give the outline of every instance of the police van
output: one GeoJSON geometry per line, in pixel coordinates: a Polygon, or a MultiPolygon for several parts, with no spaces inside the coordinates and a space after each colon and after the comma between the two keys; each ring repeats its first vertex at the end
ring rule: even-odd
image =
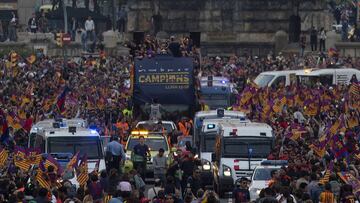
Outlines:
{"type": "Polygon", "coordinates": [[[201,77],[200,80],[200,89],[198,93],[199,97],[199,99],[211,109],[224,108],[226,108],[230,106],[234,103],[235,97],[234,93],[235,93],[234,85],[230,82],[228,78],[224,77],[217,77],[210,76],[206,77],[201,77]]]}
{"type": "MultiPolygon", "coordinates": [[[[79,156],[81,157],[85,154],[87,155],[89,172],[94,170],[97,162],[99,162],[99,171],[106,169],[104,157],[104,148],[103,148],[99,133],[95,130],[84,128],[86,121],[79,119],[72,119],[68,120],[64,119],[50,120],[52,119],[38,122],[32,127],[28,143],[28,147],[40,149],[42,153],[51,155],[58,160],[59,164],[64,168],[73,155],[79,152],[79,156]]],[[[78,185],[75,174],[74,172],[67,177],[73,184],[78,185]]]]}
{"type": "Polygon", "coordinates": [[[219,195],[223,195],[227,191],[231,191],[236,181],[242,177],[251,177],[254,168],[259,165],[262,160],[267,158],[267,157],[273,148],[274,144],[274,137],[272,128],[268,124],[262,123],[247,122],[234,124],[234,123],[223,122],[219,124],[219,128],[215,143],[215,152],[212,158],[213,165],[214,188],[218,193],[219,195]]]}
{"type": "Polygon", "coordinates": [[[296,79],[297,74],[308,73],[306,72],[311,72],[311,69],[304,69],[300,70],[294,70],[274,71],[268,71],[260,73],[255,79],[254,82],[257,86],[261,88],[266,87],[271,87],[276,88],[281,84],[285,85],[283,86],[288,86],[297,82],[296,79]]]}
{"type": "Polygon", "coordinates": [[[287,166],[288,162],[285,160],[263,160],[260,165],[255,167],[253,174],[251,178],[251,182],[249,187],[250,197],[250,201],[254,201],[258,198],[261,191],[263,189],[268,187],[272,177],[271,176],[272,171],[279,171],[283,166],[287,166]]]}
{"type": "Polygon", "coordinates": [[[238,111],[231,111],[225,110],[220,108],[220,109],[213,110],[207,111],[200,111],[196,113],[194,118],[193,137],[194,141],[193,141],[198,149],[200,142],[200,133],[203,125],[203,121],[206,119],[211,119],[220,118],[220,119],[224,117],[235,118],[239,119],[243,121],[248,120],[245,113],[238,111]]]}
{"type": "Polygon", "coordinates": [[[335,85],[341,85],[343,84],[348,85],[353,76],[355,76],[359,82],[360,78],[360,70],[355,69],[351,68],[329,68],[325,69],[322,69],[314,70],[295,74],[297,75],[297,80],[298,80],[300,84],[311,86],[318,84],[330,86],[335,85]]]}
{"type": "Polygon", "coordinates": [[[209,119],[204,119],[202,129],[200,135],[199,157],[201,160],[202,166],[201,175],[203,182],[203,184],[208,185],[212,185],[213,181],[212,167],[212,155],[215,151],[215,144],[216,136],[218,132],[219,126],[220,123],[225,122],[235,124],[239,123],[250,122],[249,120],[242,121],[242,120],[235,118],[223,117],[225,118],[209,119]]]}

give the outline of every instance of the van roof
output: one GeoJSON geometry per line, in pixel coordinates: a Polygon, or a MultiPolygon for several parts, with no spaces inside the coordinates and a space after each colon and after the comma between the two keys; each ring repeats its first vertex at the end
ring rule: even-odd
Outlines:
{"type": "MultiPolygon", "coordinates": [[[[155,120],[149,120],[145,121],[139,121],[136,126],[138,126],[140,124],[156,124],[160,121],[155,120]]],[[[171,121],[167,121],[161,120],[162,123],[165,124],[172,124],[175,122],[171,121]]]]}
{"type": "Polygon", "coordinates": [[[84,137],[94,136],[95,137],[100,137],[99,133],[97,131],[83,128],[84,129],[77,129],[75,133],[71,133],[67,130],[69,129],[65,129],[54,131],[49,131],[45,132],[44,136],[47,137],[65,137],[69,136],[84,137]]]}
{"type": "MultiPolygon", "coordinates": [[[[226,77],[213,76],[212,81],[221,81],[219,82],[224,81],[229,82],[229,79],[226,77]]],[[[200,80],[202,82],[207,82],[208,81],[208,77],[201,77],[200,80]]]]}
{"type": "Polygon", "coordinates": [[[248,122],[248,123],[252,121],[248,120],[244,121],[240,121],[240,119],[236,118],[232,118],[227,117],[223,118],[207,119],[204,120],[202,125],[205,126],[213,124],[215,125],[214,128],[210,129],[205,128],[204,127],[203,132],[210,132],[217,131],[220,123],[229,123],[234,124],[248,122]]]}
{"type": "Polygon", "coordinates": [[[301,73],[297,73],[297,75],[308,76],[316,76],[320,74],[331,74],[337,72],[345,73],[348,72],[355,74],[360,74],[360,70],[359,70],[352,68],[327,68],[325,69],[320,69],[314,70],[310,72],[306,73],[305,72],[301,73]]]}
{"type": "MultiPolygon", "coordinates": [[[[36,123],[36,124],[32,126],[31,132],[36,132],[39,130],[55,130],[57,129],[53,128],[53,123],[56,122],[55,119],[46,119],[36,123]]],[[[75,119],[62,119],[62,123],[65,123],[65,127],[61,127],[64,128],[68,128],[69,126],[85,128],[86,126],[86,121],[83,119],[77,118],[73,118],[75,119]]]]}
{"type": "MultiPolygon", "coordinates": [[[[195,118],[200,117],[204,117],[205,120],[207,118],[205,117],[210,117],[218,115],[217,114],[217,110],[210,110],[208,111],[200,111],[195,114],[195,118]]],[[[234,111],[224,110],[224,117],[236,117],[240,118],[241,117],[245,117],[246,119],[246,114],[243,112],[238,111],[234,111]]],[[[216,118],[215,116],[214,118],[216,118]]]]}
{"type": "Polygon", "coordinates": [[[240,136],[261,136],[261,133],[265,133],[264,136],[267,137],[273,137],[272,131],[273,131],[271,127],[268,124],[264,123],[258,123],[254,122],[248,123],[237,123],[223,122],[219,124],[219,128],[220,128],[225,131],[224,133],[224,137],[227,137],[234,136],[229,134],[235,130],[236,130],[237,135],[240,136]]]}
{"type": "MultiPolygon", "coordinates": [[[[309,71],[309,69],[300,69],[296,70],[291,70],[275,71],[266,71],[259,74],[268,75],[281,75],[296,74],[301,74],[307,72],[305,71],[309,71]]],[[[312,71],[316,70],[317,69],[312,69],[312,71]]]]}

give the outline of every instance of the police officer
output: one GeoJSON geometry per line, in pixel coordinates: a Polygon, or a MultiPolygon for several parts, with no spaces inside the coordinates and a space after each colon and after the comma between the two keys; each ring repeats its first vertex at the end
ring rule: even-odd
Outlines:
{"type": "Polygon", "coordinates": [[[109,171],[114,168],[114,169],[118,170],[120,169],[120,165],[126,158],[125,159],[125,154],[123,146],[118,142],[118,138],[116,136],[112,136],[110,139],[110,142],[107,144],[106,149],[106,162],[108,167],[108,171],[109,171]]]}

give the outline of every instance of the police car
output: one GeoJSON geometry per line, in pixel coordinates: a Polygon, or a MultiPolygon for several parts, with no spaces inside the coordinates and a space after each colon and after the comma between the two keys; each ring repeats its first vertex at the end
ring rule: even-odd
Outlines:
{"type": "Polygon", "coordinates": [[[275,170],[280,170],[280,168],[287,165],[289,163],[285,160],[263,160],[259,166],[255,167],[253,174],[251,178],[251,183],[249,188],[251,201],[256,200],[259,196],[261,190],[269,186],[269,184],[271,180],[271,172],[275,170]]]}
{"type": "Polygon", "coordinates": [[[125,147],[126,151],[126,158],[128,159],[132,159],[132,153],[134,148],[138,143],[139,145],[139,140],[142,135],[145,139],[145,143],[149,148],[151,157],[148,157],[147,164],[147,168],[146,172],[147,176],[152,176],[153,172],[153,157],[157,155],[160,148],[164,149],[164,156],[168,156],[168,155],[170,151],[170,147],[168,142],[165,136],[160,132],[137,131],[132,131],[130,137],[129,137],[125,147]]]}

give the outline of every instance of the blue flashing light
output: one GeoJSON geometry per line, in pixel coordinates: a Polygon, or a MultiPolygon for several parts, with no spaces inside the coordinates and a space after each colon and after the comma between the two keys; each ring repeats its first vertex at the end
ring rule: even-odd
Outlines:
{"type": "Polygon", "coordinates": [[[225,84],[227,82],[224,80],[222,80],[221,83],[225,84]]]}
{"type": "Polygon", "coordinates": [[[215,124],[208,124],[207,127],[207,129],[214,129],[215,128],[215,124]]]}
{"type": "Polygon", "coordinates": [[[91,129],[90,132],[92,134],[96,134],[98,132],[95,130],[91,129]]]}

